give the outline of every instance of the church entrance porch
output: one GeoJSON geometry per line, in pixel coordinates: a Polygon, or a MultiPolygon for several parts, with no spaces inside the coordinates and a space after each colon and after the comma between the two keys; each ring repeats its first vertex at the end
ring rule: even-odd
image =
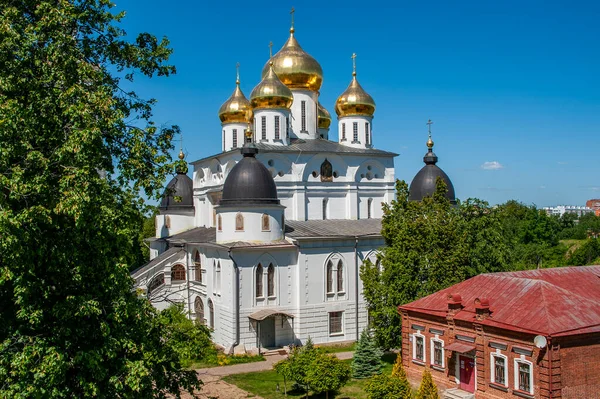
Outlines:
{"type": "Polygon", "coordinates": [[[289,345],[294,343],[293,325],[294,315],[275,309],[263,309],[248,316],[255,326],[256,336],[256,345],[258,349],[258,353],[261,354],[261,350],[268,349],[274,349],[289,345]]]}

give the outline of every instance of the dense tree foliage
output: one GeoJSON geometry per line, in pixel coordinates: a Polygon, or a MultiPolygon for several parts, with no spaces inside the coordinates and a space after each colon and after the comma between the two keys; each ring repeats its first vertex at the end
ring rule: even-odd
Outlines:
{"type": "Polygon", "coordinates": [[[181,370],[178,353],[165,337],[169,330],[148,302],[135,294],[129,274],[130,267],[139,261],[139,233],[145,211],[140,191],[150,198],[156,198],[171,167],[169,153],[176,126],[158,127],[151,121],[154,100],[143,100],[120,84],[124,78],[130,86],[135,77],[167,76],[176,70],[167,63],[171,51],[167,42],[144,32],[131,41],[117,25],[124,14],[112,14],[109,0],[5,1],[0,11],[0,397],[76,398],[153,398],[199,386],[195,373],[181,370]]]}
{"type": "Polygon", "coordinates": [[[568,244],[560,238],[586,237],[587,232],[598,228],[600,218],[593,215],[586,215],[577,220],[571,216],[555,217],[547,215],[545,211],[512,200],[495,208],[478,199],[469,199],[453,207],[445,197],[446,188],[442,180],[438,180],[435,194],[420,202],[408,200],[408,185],[400,180],[396,185],[396,200],[383,207],[382,233],[386,246],[382,249],[376,265],[366,261],[361,268],[361,276],[364,286],[364,293],[378,342],[383,348],[400,347],[400,318],[397,312],[397,306],[427,295],[481,273],[507,271],[570,265],[583,265],[598,262],[600,258],[599,240],[593,238],[586,241],[568,244]]]}
{"type": "Polygon", "coordinates": [[[367,378],[380,372],[382,367],[382,363],[381,359],[383,352],[379,347],[368,328],[363,330],[358,341],[352,362],[352,366],[353,378],[367,378]]]}
{"type": "Polygon", "coordinates": [[[506,270],[509,262],[507,245],[503,238],[502,227],[495,211],[482,201],[471,200],[453,207],[445,196],[446,188],[442,180],[438,180],[437,189],[433,197],[425,198],[422,202],[408,201],[408,185],[401,180],[396,183],[397,199],[384,206],[382,233],[386,243],[375,265],[368,261],[361,267],[361,276],[364,286],[364,292],[370,314],[373,319],[378,342],[383,348],[400,347],[400,318],[397,312],[397,306],[429,294],[483,272],[506,270]]]}
{"type": "Polygon", "coordinates": [[[217,351],[211,339],[211,335],[210,331],[207,327],[189,319],[183,311],[183,304],[175,304],[160,312],[159,318],[166,327],[166,334],[162,337],[169,341],[181,360],[182,364],[188,366],[195,361],[202,361],[206,363],[217,363],[217,351]]]}

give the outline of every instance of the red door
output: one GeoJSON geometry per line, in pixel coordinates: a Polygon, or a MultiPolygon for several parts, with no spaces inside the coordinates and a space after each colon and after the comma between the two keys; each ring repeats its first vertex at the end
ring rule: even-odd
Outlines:
{"type": "Polygon", "coordinates": [[[475,389],[474,366],[474,359],[467,357],[463,356],[459,356],[460,368],[460,389],[473,393],[475,389]]]}

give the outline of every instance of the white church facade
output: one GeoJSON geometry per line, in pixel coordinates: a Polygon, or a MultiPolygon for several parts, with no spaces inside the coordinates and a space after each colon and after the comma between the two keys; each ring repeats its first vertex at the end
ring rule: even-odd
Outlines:
{"type": "Polygon", "coordinates": [[[234,92],[218,111],[222,126],[222,153],[192,162],[193,178],[187,177],[187,167],[182,167],[168,185],[156,219],[156,237],[150,241],[151,261],[132,273],[138,289],[144,290],[149,300],[159,309],[181,302],[189,316],[211,327],[214,341],[229,351],[253,350],[302,343],[309,337],[317,344],[356,340],[369,321],[358,271],[365,259],[376,262],[376,252],[385,244],[381,234],[382,204],[394,200],[394,153],[375,149],[371,129],[376,104],[358,82],[354,68],[351,83],[336,101],[338,141],[329,140],[331,116],[318,100],[323,74],[319,63],[299,46],[292,26],[288,40],[264,67],[261,82],[253,89],[249,101],[240,90],[238,78],[234,92]]]}

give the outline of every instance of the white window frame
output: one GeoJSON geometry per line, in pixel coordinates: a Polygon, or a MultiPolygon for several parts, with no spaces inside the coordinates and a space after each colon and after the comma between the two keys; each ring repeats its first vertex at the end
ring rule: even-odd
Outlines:
{"type": "Polygon", "coordinates": [[[438,367],[445,368],[445,354],[444,341],[440,339],[438,335],[436,333],[435,337],[430,339],[430,364],[435,367],[438,367]],[[435,347],[434,343],[437,342],[441,343],[441,347],[442,355],[441,360],[441,365],[437,365],[434,361],[435,357],[435,347]]]}
{"type": "Polygon", "coordinates": [[[534,390],[533,379],[533,364],[531,361],[525,360],[524,355],[520,355],[522,357],[514,359],[514,389],[520,392],[525,392],[529,394],[533,395],[534,390]],[[529,365],[530,372],[529,381],[530,391],[523,391],[519,389],[519,365],[520,363],[529,365]]]}
{"type": "Polygon", "coordinates": [[[426,342],[425,337],[420,331],[413,334],[413,345],[412,356],[412,360],[419,362],[425,363],[426,359],[426,342]],[[416,358],[417,346],[417,340],[418,338],[422,339],[423,345],[423,359],[420,359],[416,358]]]}
{"type": "Polygon", "coordinates": [[[501,353],[500,349],[496,349],[496,351],[490,353],[490,382],[499,386],[508,387],[508,357],[501,353]],[[504,378],[505,384],[501,384],[495,381],[495,358],[497,357],[504,359],[505,366],[504,369],[504,378]]]}

